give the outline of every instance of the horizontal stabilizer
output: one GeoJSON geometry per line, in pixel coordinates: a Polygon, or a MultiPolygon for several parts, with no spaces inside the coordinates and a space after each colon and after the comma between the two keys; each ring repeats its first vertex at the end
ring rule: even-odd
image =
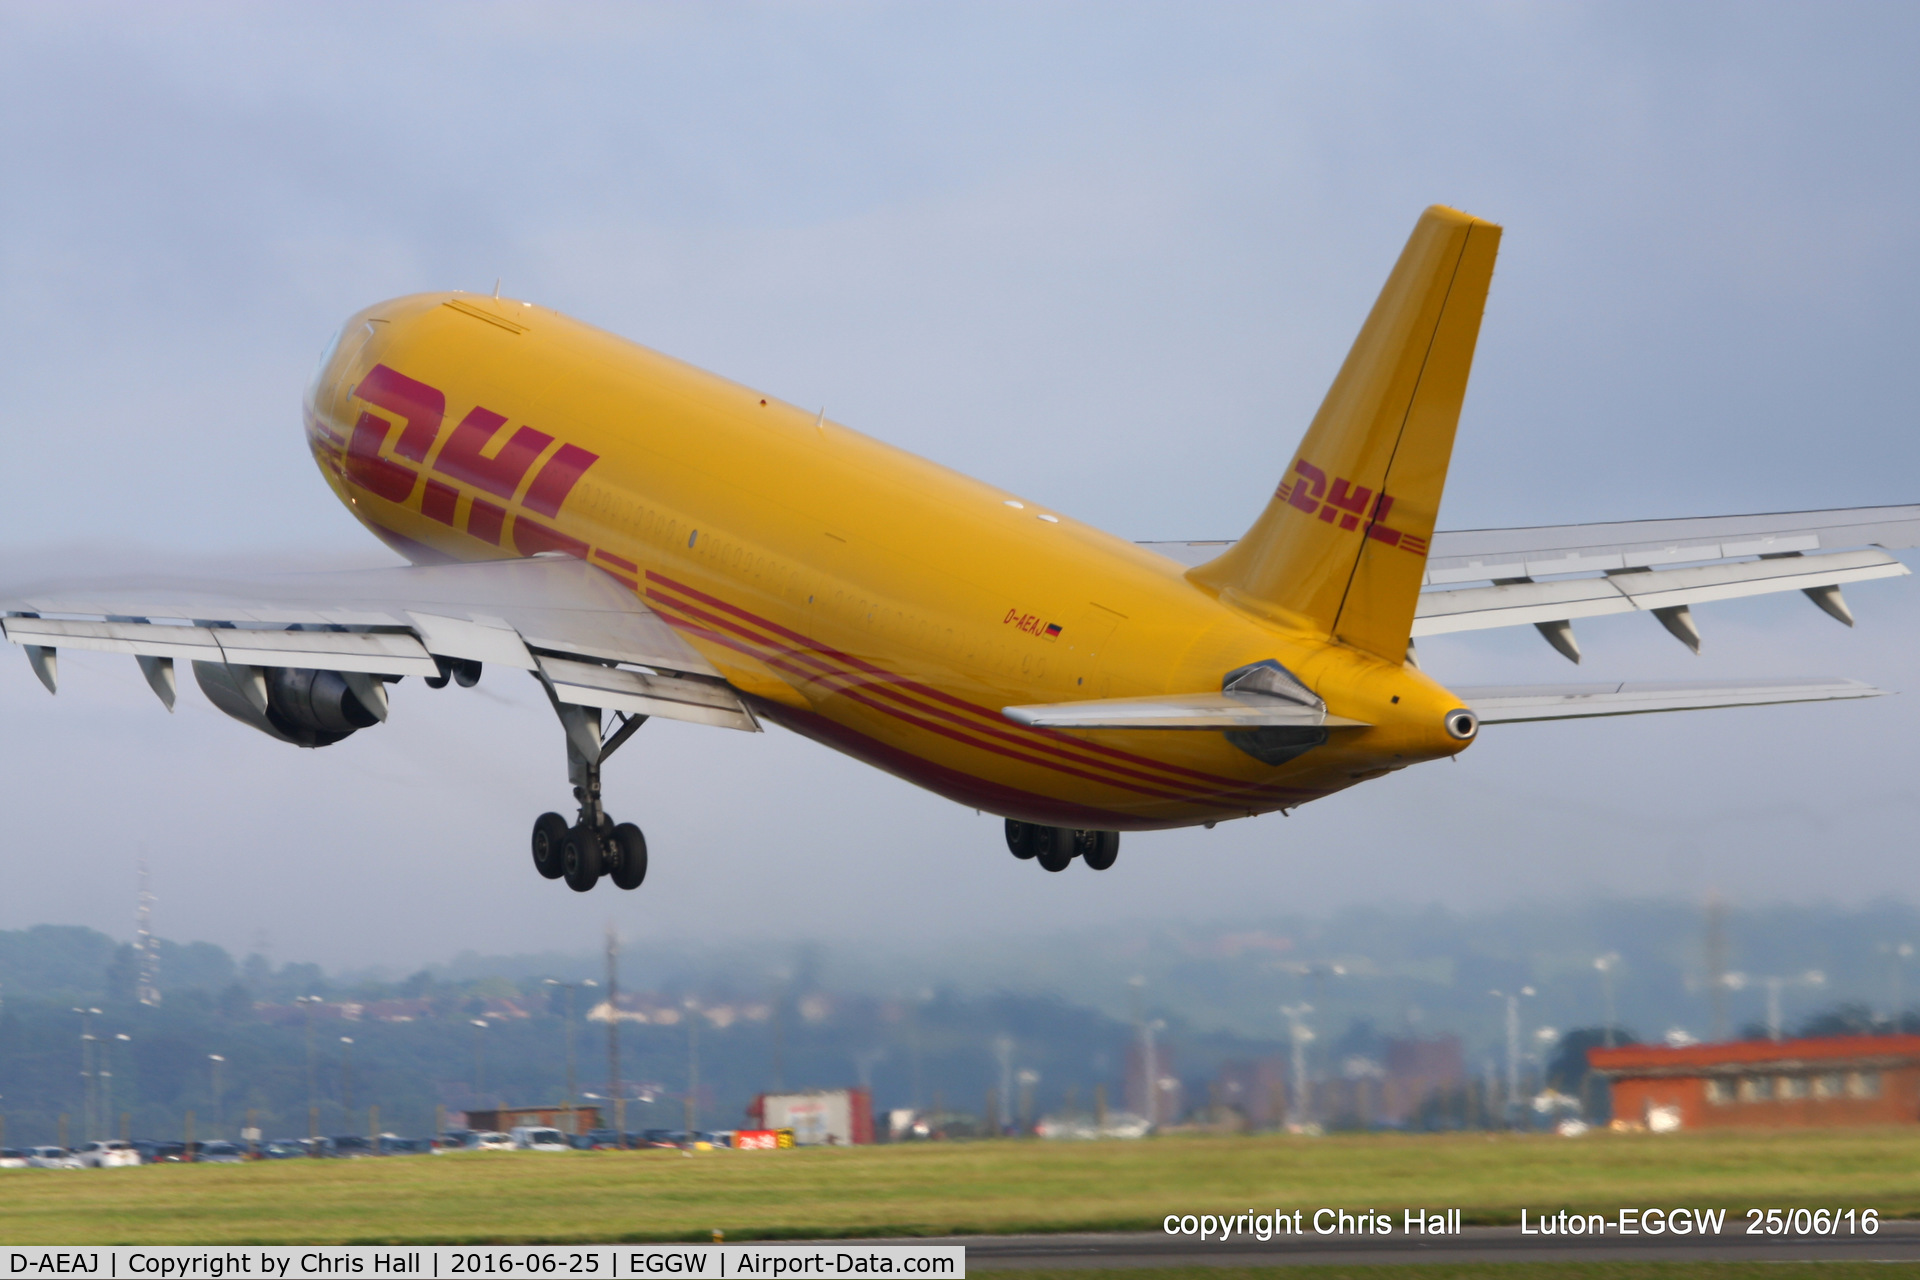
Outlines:
{"type": "Polygon", "coordinates": [[[1886,692],[1863,682],[1831,678],[1802,678],[1770,681],[1645,682],[1463,688],[1454,690],[1479,717],[1482,724],[1607,716],[1874,697],[1886,692]]]}
{"type": "Polygon", "coordinates": [[[1326,714],[1322,708],[1255,693],[1220,692],[1139,697],[1006,707],[1002,714],[1019,723],[1037,727],[1068,729],[1251,729],[1275,726],[1361,726],[1362,722],[1326,714]]]}

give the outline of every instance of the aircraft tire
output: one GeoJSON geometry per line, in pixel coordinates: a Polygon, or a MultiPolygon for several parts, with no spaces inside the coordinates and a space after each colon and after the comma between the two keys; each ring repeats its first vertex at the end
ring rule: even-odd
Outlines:
{"type": "Polygon", "coordinates": [[[1069,866],[1075,855],[1075,834],[1071,829],[1044,827],[1038,829],[1036,843],[1039,847],[1036,856],[1039,865],[1049,872],[1056,873],[1063,871],[1069,866]]]}
{"type": "Polygon", "coordinates": [[[555,812],[541,814],[534,824],[531,843],[533,861],[537,871],[543,878],[554,879],[563,876],[562,847],[568,831],[568,825],[563,817],[555,812]]]}
{"type": "Polygon", "coordinates": [[[562,845],[562,855],[565,881],[570,889],[582,893],[590,891],[600,878],[602,870],[602,835],[579,826],[569,829],[562,845]]]}
{"type": "Polygon", "coordinates": [[[1089,869],[1103,871],[1112,867],[1117,859],[1119,848],[1119,833],[1111,831],[1088,831],[1080,833],[1082,860],[1089,869]]]}
{"type": "Polygon", "coordinates": [[[1042,829],[1030,824],[1007,818],[1005,828],[1007,845],[1014,857],[1024,860],[1032,859],[1037,851],[1037,833],[1042,829]]]}
{"type": "Polygon", "coordinates": [[[636,824],[622,823],[615,827],[607,841],[608,851],[614,859],[609,875],[613,883],[622,890],[632,890],[638,888],[644,880],[648,869],[648,854],[644,834],[636,824]]]}

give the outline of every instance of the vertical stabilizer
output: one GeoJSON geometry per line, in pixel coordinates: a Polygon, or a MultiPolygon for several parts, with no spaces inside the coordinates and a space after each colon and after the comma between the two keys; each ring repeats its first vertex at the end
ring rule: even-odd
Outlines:
{"type": "Polygon", "coordinates": [[[1424,212],[1269,504],[1251,530],[1224,554],[1187,575],[1241,608],[1324,634],[1397,663],[1404,659],[1501,232],[1498,226],[1437,205],[1424,212]]]}

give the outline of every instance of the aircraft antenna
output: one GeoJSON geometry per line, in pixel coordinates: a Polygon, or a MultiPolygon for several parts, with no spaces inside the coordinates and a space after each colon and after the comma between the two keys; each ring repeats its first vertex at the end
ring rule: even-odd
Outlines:
{"type": "Polygon", "coordinates": [[[495,288],[493,292],[493,296],[495,300],[499,300],[501,295],[501,278],[497,277],[495,288]]]}

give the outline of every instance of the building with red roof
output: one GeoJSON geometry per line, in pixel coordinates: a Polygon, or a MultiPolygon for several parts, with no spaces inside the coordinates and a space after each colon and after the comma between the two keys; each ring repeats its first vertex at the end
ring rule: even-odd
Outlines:
{"type": "Polygon", "coordinates": [[[1615,1119],[1648,1124],[1651,1128],[1819,1127],[1920,1122],[1920,1034],[1700,1044],[1680,1047],[1639,1045],[1589,1050],[1589,1066],[1609,1082],[1615,1119]]]}

